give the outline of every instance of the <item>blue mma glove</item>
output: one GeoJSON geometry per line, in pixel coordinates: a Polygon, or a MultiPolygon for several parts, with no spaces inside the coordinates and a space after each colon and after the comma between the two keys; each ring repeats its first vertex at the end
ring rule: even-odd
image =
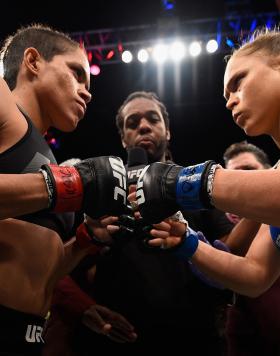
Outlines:
{"type": "Polygon", "coordinates": [[[207,161],[197,165],[182,168],[177,177],[176,188],[176,201],[179,206],[185,210],[195,210],[207,208],[212,208],[207,192],[207,187],[208,175],[211,168],[216,163],[213,161],[207,161]]]}
{"type": "Polygon", "coordinates": [[[276,246],[276,247],[280,249],[280,229],[279,227],[271,226],[270,224],[270,231],[271,237],[273,241],[276,246]]]}

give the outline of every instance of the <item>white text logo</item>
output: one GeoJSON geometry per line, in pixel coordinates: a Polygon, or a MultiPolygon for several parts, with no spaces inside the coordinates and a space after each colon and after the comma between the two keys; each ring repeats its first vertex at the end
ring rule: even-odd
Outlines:
{"type": "Polygon", "coordinates": [[[137,186],[136,195],[138,205],[140,205],[144,203],[145,201],[145,199],[143,187],[143,178],[146,172],[150,165],[146,165],[148,166],[144,167],[141,173],[137,182],[137,186]]]}
{"type": "Polygon", "coordinates": [[[128,179],[133,179],[134,177],[137,178],[139,177],[143,169],[142,167],[141,169],[128,171],[128,179]]]}
{"type": "Polygon", "coordinates": [[[43,342],[44,344],[44,340],[42,338],[42,333],[43,329],[41,326],[33,325],[29,325],[28,324],[26,334],[25,336],[25,340],[30,343],[35,343],[35,342],[39,343],[43,342]]]}
{"type": "Polygon", "coordinates": [[[123,198],[124,204],[126,204],[126,171],[122,161],[112,157],[109,157],[109,161],[113,170],[113,173],[114,177],[118,179],[119,184],[120,185],[115,187],[114,192],[114,199],[117,200],[119,195],[123,198]]]}

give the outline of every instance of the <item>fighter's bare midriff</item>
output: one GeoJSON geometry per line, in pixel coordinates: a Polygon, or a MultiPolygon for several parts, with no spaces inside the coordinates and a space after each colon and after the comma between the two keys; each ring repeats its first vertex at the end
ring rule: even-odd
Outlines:
{"type": "Polygon", "coordinates": [[[64,253],[63,244],[58,234],[52,230],[33,224],[27,222],[14,219],[0,220],[0,277],[1,281],[0,288],[0,304],[24,312],[38,315],[45,316],[48,310],[53,288],[57,278],[56,272],[63,259],[64,253]]]}

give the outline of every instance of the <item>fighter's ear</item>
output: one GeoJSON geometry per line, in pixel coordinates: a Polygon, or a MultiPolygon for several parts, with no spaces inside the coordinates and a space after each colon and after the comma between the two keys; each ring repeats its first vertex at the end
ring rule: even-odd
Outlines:
{"type": "Polygon", "coordinates": [[[23,56],[23,63],[28,72],[34,74],[32,75],[37,75],[40,65],[39,67],[39,63],[42,61],[42,57],[36,48],[32,47],[28,47],[30,48],[25,49],[23,56]]]}

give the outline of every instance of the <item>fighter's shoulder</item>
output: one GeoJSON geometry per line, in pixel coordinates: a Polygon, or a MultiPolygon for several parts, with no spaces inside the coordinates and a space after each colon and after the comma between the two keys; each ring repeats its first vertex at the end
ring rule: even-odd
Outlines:
{"type": "Polygon", "coordinates": [[[4,151],[16,143],[24,134],[27,130],[28,125],[26,120],[23,115],[19,110],[16,104],[14,97],[11,92],[3,78],[0,77],[0,153],[4,151]]]}

